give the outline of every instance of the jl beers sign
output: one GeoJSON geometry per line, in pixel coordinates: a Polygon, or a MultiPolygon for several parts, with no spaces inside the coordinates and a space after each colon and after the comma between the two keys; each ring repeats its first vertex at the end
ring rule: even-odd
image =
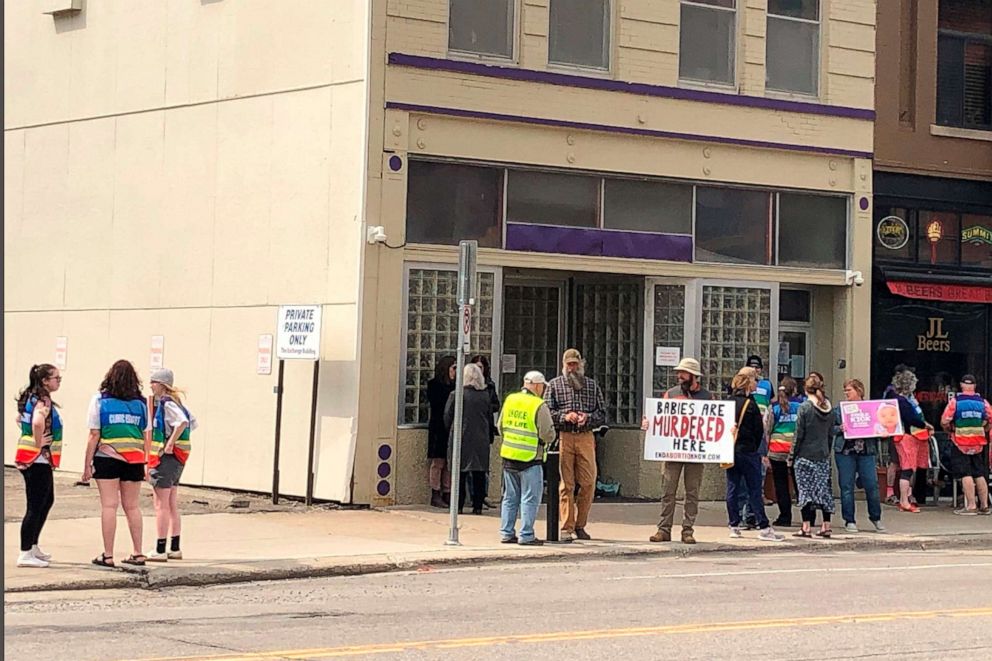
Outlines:
{"type": "Polygon", "coordinates": [[[950,352],[951,348],[951,343],[949,339],[949,335],[943,328],[944,318],[936,317],[928,318],[929,326],[925,334],[921,334],[917,336],[917,350],[931,352],[950,352]]]}

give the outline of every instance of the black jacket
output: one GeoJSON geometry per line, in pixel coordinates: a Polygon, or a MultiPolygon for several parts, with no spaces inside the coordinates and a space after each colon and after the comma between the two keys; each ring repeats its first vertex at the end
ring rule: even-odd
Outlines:
{"type": "Polygon", "coordinates": [[[735,452],[747,454],[758,452],[761,447],[764,434],[764,426],[759,407],[751,395],[745,396],[741,391],[735,391],[732,398],[735,403],[735,421],[739,419],[735,452]],[[748,401],[747,408],[741,417],[742,408],[748,401]]]}

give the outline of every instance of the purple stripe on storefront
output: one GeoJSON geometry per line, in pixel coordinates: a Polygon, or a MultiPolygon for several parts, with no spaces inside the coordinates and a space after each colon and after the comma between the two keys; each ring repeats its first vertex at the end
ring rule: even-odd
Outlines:
{"type": "Polygon", "coordinates": [[[485,120],[522,123],[573,129],[703,142],[831,155],[835,155],[868,159],[872,158],[872,152],[864,152],[833,148],[714,136],[608,125],[543,118],[512,115],[470,110],[394,102],[387,102],[385,108],[391,109],[485,120]]]}
{"type": "Polygon", "coordinates": [[[533,70],[504,66],[394,53],[388,55],[389,64],[397,66],[467,74],[494,78],[597,90],[621,92],[639,95],[729,105],[848,118],[869,121],[875,121],[875,111],[868,109],[828,105],[816,103],[759,97],[619,81],[600,78],[533,70]]]}
{"type": "Polygon", "coordinates": [[[508,223],[506,229],[506,250],[593,256],[651,259],[684,262],[692,262],[693,244],[692,237],[683,235],[660,234],[528,224],[508,223]]]}

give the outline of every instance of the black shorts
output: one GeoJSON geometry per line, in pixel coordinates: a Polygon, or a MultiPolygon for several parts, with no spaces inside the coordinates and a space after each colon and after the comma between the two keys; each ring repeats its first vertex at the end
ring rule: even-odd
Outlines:
{"type": "Polygon", "coordinates": [[[952,443],[950,451],[950,471],[953,478],[960,479],[965,477],[980,478],[987,478],[989,473],[989,449],[987,444],[980,453],[969,455],[963,453],[957,446],[952,443]]]}
{"type": "Polygon", "coordinates": [[[94,456],[93,463],[94,470],[93,477],[98,480],[104,479],[108,480],[117,479],[123,482],[142,482],[145,478],[145,463],[140,463],[132,464],[122,460],[100,456],[94,456]]]}

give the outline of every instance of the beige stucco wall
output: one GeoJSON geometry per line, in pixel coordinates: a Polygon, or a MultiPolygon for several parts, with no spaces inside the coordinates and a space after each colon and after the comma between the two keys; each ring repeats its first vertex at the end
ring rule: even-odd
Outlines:
{"type": "MultiPolygon", "coordinates": [[[[319,400],[315,495],[323,499],[348,500],[355,435],[362,218],[362,164],[365,139],[366,2],[218,2],[89,1],[81,15],[52,19],[32,3],[5,3],[5,274],[4,281],[5,401],[12,401],[32,363],[53,361],[56,336],[68,336],[68,363],[59,400],[66,418],[65,469],[82,470],[87,400],[114,359],[130,358],[147,382],[151,335],[165,336],[165,365],[173,368],[200,423],[185,482],[264,491],[271,487],[276,368],[267,377],[255,374],[258,335],[274,332],[278,304],[322,303],[324,324],[319,400]]],[[[281,487],[285,494],[304,494],[312,364],[289,362],[286,371],[281,487]]],[[[7,427],[3,456],[12,459],[14,435],[7,427]]]]}

